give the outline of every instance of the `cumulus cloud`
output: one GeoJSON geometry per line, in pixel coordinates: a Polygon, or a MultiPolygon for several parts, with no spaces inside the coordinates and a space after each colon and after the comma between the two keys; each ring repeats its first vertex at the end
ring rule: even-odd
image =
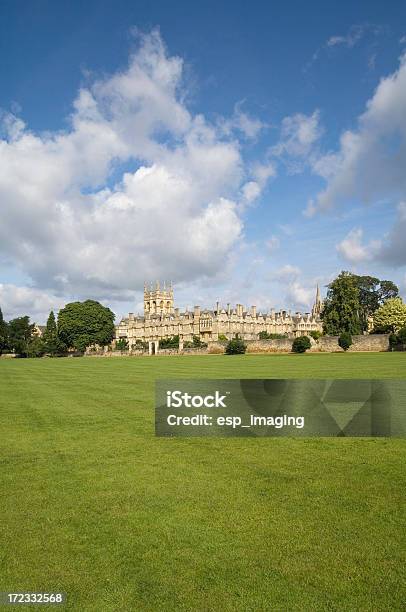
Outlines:
{"type": "Polygon", "coordinates": [[[32,320],[40,323],[45,321],[51,309],[55,310],[64,306],[65,301],[61,297],[30,287],[23,287],[12,284],[4,284],[0,283],[0,303],[5,321],[16,317],[21,316],[29,312],[32,320]]]}
{"type": "Polygon", "coordinates": [[[387,264],[395,266],[406,266],[406,243],[405,239],[406,233],[406,202],[401,202],[397,208],[397,218],[392,228],[384,240],[376,256],[378,259],[387,264]]]}
{"type": "MultiPolygon", "coordinates": [[[[69,128],[59,132],[36,134],[19,118],[9,114],[2,114],[0,145],[0,195],[2,222],[0,226],[0,258],[10,261],[31,277],[34,287],[65,295],[124,298],[129,289],[140,289],[145,278],[171,278],[175,281],[213,277],[224,264],[242,232],[239,204],[256,199],[274,170],[265,166],[251,177],[242,160],[241,144],[233,133],[227,136],[219,126],[211,124],[201,115],[191,113],[184,102],[182,58],[169,56],[159,34],[155,31],[143,37],[136,53],[131,57],[127,68],[80,90],[74,102],[69,128]]],[[[263,125],[237,108],[234,120],[246,137],[254,137],[263,125]]]]}
{"type": "Polygon", "coordinates": [[[307,287],[302,284],[298,280],[294,280],[288,287],[287,294],[287,300],[292,303],[295,307],[302,308],[308,308],[310,311],[310,307],[314,298],[315,292],[314,288],[307,287]]]}
{"type": "Polygon", "coordinates": [[[341,137],[339,151],[320,158],[313,166],[314,171],[327,179],[327,186],[316,198],[315,209],[326,209],[346,200],[357,199],[366,202],[373,202],[381,199],[406,195],[406,112],[406,54],[402,59],[398,70],[393,74],[381,80],[364,113],[359,117],[357,130],[343,132],[341,137]]]}
{"type": "Polygon", "coordinates": [[[317,109],[311,115],[307,115],[300,113],[290,116],[285,117],[282,121],[280,139],[278,143],[270,149],[270,154],[278,158],[284,162],[290,174],[295,174],[303,171],[306,164],[310,162],[315,155],[316,151],[315,147],[322,134],[322,129],[320,125],[320,114],[317,109]]]}
{"type": "MultiPolygon", "coordinates": [[[[341,137],[339,150],[318,158],[312,165],[313,172],[326,179],[326,187],[314,199],[309,201],[305,214],[311,216],[321,210],[328,210],[341,203],[360,201],[367,204],[383,201],[406,201],[406,54],[401,57],[399,68],[392,74],[382,79],[368,103],[365,112],[359,117],[357,129],[344,132],[341,137]]],[[[404,239],[406,224],[404,217],[404,204],[400,203],[398,210],[398,219],[390,232],[383,238],[381,248],[377,249],[377,244],[371,244],[372,250],[364,247],[360,244],[360,235],[355,231],[341,244],[339,251],[350,261],[365,259],[370,250],[375,258],[394,265],[406,265],[406,251],[404,239]]]]}
{"type": "Polygon", "coordinates": [[[219,122],[219,126],[226,135],[230,135],[235,131],[243,135],[247,140],[254,140],[259,136],[260,132],[269,127],[266,123],[242,110],[243,105],[243,101],[236,104],[234,108],[234,112],[231,118],[227,119],[221,118],[219,122]]]}
{"type": "Polygon", "coordinates": [[[371,241],[367,244],[362,244],[363,232],[362,228],[353,228],[348,234],[336,247],[341,256],[347,261],[354,264],[371,260],[379,249],[380,245],[380,241],[371,241]]]}
{"type": "Polygon", "coordinates": [[[310,310],[315,297],[315,284],[309,284],[303,279],[303,275],[300,268],[291,264],[286,264],[272,272],[268,277],[269,281],[277,283],[284,290],[285,296],[283,303],[299,310],[307,309],[310,310]]]}
{"type": "Polygon", "coordinates": [[[276,280],[283,283],[296,279],[300,274],[300,269],[297,267],[290,264],[287,264],[272,272],[270,276],[270,280],[276,280]]]}

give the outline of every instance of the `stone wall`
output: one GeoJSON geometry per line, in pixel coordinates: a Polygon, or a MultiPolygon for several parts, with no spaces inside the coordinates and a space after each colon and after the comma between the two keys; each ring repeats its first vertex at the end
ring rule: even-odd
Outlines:
{"type": "MultiPolygon", "coordinates": [[[[353,343],[347,352],[380,352],[389,350],[389,334],[375,334],[373,335],[364,335],[352,336],[353,343]]],[[[246,340],[247,349],[247,353],[291,353],[293,338],[283,338],[281,339],[259,340],[246,340]]],[[[194,348],[184,349],[179,352],[177,348],[159,349],[158,355],[174,355],[181,354],[185,355],[212,354],[224,354],[225,350],[226,344],[218,342],[210,342],[207,348],[194,348]]],[[[323,336],[316,341],[311,339],[312,345],[308,352],[340,352],[344,351],[338,346],[338,337],[323,336]]],[[[104,356],[108,357],[123,356],[137,356],[148,355],[148,351],[139,350],[127,351],[103,351],[85,353],[89,356],[104,356]]]]}
{"type": "MultiPolygon", "coordinates": [[[[348,350],[348,352],[374,352],[389,351],[389,334],[374,334],[372,335],[362,335],[352,336],[353,343],[348,350]]],[[[315,342],[309,352],[342,352],[343,350],[338,344],[338,337],[322,336],[319,340],[315,342]]]]}
{"type": "MultiPolygon", "coordinates": [[[[375,334],[373,335],[362,335],[352,336],[353,343],[347,352],[379,352],[389,350],[389,334],[375,334]]],[[[246,353],[290,353],[292,349],[293,338],[285,338],[281,339],[261,340],[246,340],[247,349],[246,353]]],[[[311,340],[312,346],[309,352],[344,352],[338,344],[338,337],[322,336],[317,341],[311,340]]],[[[208,353],[224,353],[225,345],[220,343],[213,342],[209,344],[208,353]]]]}

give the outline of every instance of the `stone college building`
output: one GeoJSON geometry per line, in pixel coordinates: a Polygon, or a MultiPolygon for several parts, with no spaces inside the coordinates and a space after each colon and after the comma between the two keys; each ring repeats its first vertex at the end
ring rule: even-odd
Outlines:
{"type": "Polygon", "coordinates": [[[203,309],[199,306],[195,306],[192,311],[186,310],[182,312],[174,306],[174,295],[172,283],[161,287],[158,281],[155,286],[144,286],[144,316],[135,315],[131,313],[116,326],[116,341],[122,338],[128,341],[129,349],[135,348],[136,343],[148,343],[150,347],[157,348],[159,340],[179,335],[179,344],[181,349],[184,342],[192,342],[194,336],[207,343],[218,341],[220,335],[230,339],[237,336],[245,340],[257,339],[260,332],[285,335],[291,337],[306,335],[313,331],[322,331],[322,325],[320,317],[322,306],[319,288],[317,286],[315,302],[311,313],[306,313],[270,310],[267,314],[258,312],[255,305],[246,310],[241,303],[232,308],[229,303],[224,309],[218,301],[214,309],[203,309]]]}

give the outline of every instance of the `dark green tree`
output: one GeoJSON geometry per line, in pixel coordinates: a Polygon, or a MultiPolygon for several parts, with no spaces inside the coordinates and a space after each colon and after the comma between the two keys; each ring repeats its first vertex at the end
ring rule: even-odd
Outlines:
{"type": "Polygon", "coordinates": [[[360,334],[363,329],[362,317],[360,313],[361,308],[359,298],[359,289],[356,282],[356,277],[349,272],[344,271],[328,286],[328,290],[322,313],[323,327],[324,333],[331,335],[339,335],[343,332],[348,332],[353,335],[360,334]]]}
{"type": "Polygon", "coordinates": [[[57,325],[54,313],[55,312],[51,311],[48,317],[45,330],[43,336],[43,340],[45,352],[49,355],[54,356],[60,354],[64,351],[65,347],[63,343],[60,339],[58,333],[57,325]]]}
{"type": "Polygon", "coordinates": [[[69,348],[74,348],[79,351],[84,352],[88,346],[95,344],[102,346],[109,344],[112,340],[114,336],[114,321],[115,315],[110,309],[93,300],[87,300],[83,302],[75,302],[67,304],[64,308],[59,311],[58,318],[58,334],[61,341],[69,348]]]}
{"type": "Polygon", "coordinates": [[[404,328],[400,329],[397,335],[399,343],[400,344],[402,345],[406,345],[406,327],[402,327],[404,328]]]}
{"type": "Polygon", "coordinates": [[[175,348],[179,348],[179,335],[176,335],[172,337],[159,340],[159,348],[166,349],[175,348]]]}
{"type": "Polygon", "coordinates": [[[368,331],[368,320],[383,303],[387,300],[398,296],[399,289],[392,281],[382,280],[375,277],[353,275],[356,286],[359,291],[359,300],[360,306],[359,313],[362,331],[368,331]]]}
{"type": "Polygon", "coordinates": [[[46,353],[45,345],[43,339],[37,336],[32,336],[30,340],[28,341],[27,345],[26,356],[34,358],[41,357],[46,353]]]}
{"type": "Polygon", "coordinates": [[[350,333],[348,332],[342,332],[339,337],[338,342],[339,346],[345,351],[349,350],[348,349],[352,344],[352,337],[350,333]]]}
{"type": "Polygon", "coordinates": [[[7,349],[8,345],[8,326],[6,322],[4,320],[1,308],[0,309],[0,356],[4,350],[7,349]]]}
{"type": "Polygon", "coordinates": [[[34,326],[30,321],[28,315],[11,320],[8,325],[8,347],[21,357],[26,357],[28,352],[28,344],[31,339],[34,326]]]}
{"type": "Polygon", "coordinates": [[[126,338],[121,338],[116,342],[115,346],[116,350],[121,351],[127,351],[129,347],[129,346],[128,342],[126,338]]]}
{"type": "Polygon", "coordinates": [[[295,339],[292,344],[292,351],[296,353],[302,353],[306,352],[306,350],[311,348],[311,342],[309,337],[307,336],[302,336],[295,338],[295,339]]]}
{"type": "Polygon", "coordinates": [[[244,354],[246,351],[247,346],[243,341],[243,340],[237,337],[228,342],[227,347],[226,345],[225,353],[229,355],[236,354],[244,354]]]}

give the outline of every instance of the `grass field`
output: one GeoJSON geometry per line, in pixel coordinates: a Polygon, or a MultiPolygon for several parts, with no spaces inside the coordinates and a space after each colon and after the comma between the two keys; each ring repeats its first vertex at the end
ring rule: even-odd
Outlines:
{"type": "Polygon", "coordinates": [[[160,377],[256,378],[291,377],[337,378],[406,377],[406,353],[352,354],[205,356],[98,359],[0,360],[1,492],[0,591],[63,591],[68,594],[67,610],[173,611],[352,610],[378,611],[405,610],[405,541],[406,441],[397,439],[274,439],[270,438],[196,439],[157,439],[153,432],[153,381],[160,377]]]}

